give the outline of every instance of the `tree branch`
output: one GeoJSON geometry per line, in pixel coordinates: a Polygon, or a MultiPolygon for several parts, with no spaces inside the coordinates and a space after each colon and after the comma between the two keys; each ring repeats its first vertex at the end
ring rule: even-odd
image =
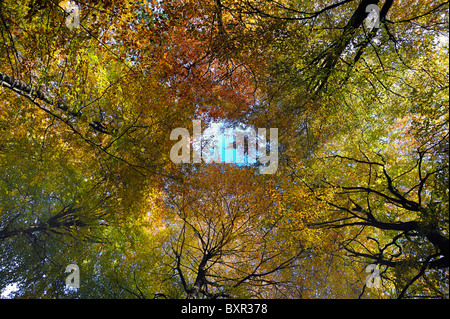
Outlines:
{"type": "MultiPolygon", "coordinates": [[[[35,104],[39,104],[35,101],[38,100],[45,102],[48,106],[55,106],[58,110],[62,111],[68,115],[78,118],[81,118],[83,112],[79,111],[75,111],[71,110],[68,106],[63,103],[53,101],[49,98],[47,94],[29,84],[26,83],[19,79],[15,79],[7,74],[0,71],[0,85],[7,88],[24,97],[28,99],[35,104]]],[[[101,123],[97,121],[89,122],[89,126],[93,128],[97,132],[109,135],[112,135],[114,130],[109,130],[101,123]]],[[[51,115],[56,116],[48,109],[46,109],[51,115]]],[[[57,118],[61,120],[60,116],[57,118]]]]}

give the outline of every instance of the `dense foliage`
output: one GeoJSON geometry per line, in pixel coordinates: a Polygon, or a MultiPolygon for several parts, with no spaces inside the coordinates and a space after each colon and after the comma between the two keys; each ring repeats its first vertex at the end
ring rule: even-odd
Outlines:
{"type": "Polygon", "coordinates": [[[81,0],[73,2],[80,8],[79,28],[67,27],[66,1],[42,0],[0,0],[0,287],[8,297],[45,298],[449,298],[449,128],[448,1],[302,0],[170,0],[165,1],[81,0]],[[279,162],[276,174],[259,174],[258,164],[248,165],[218,163],[176,164],[170,160],[171,130],[180,127],[192,132],[193,119],[202,119],[203,129],[215,121],[231,127],[279,128],[279,162]],[[78,264],[81,277],[79,289],[65,289],[66,265],[78,264]],[[368,288],[365,269],[370,263],[379,266],[381,287],[368,288]],[[368,5],[379,6],[379,25],[374,24],[368,5]]]}

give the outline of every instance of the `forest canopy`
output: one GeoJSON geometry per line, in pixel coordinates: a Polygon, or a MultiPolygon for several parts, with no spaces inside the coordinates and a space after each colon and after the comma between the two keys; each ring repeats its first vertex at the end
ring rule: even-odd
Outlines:
{"type": "MultiPolygon", "coordinates": [[[[1,0],[0,5],[0,292],[7,298],[147,298],[449,298],[449,118],[448,1],[342,0],[160,0],[64,0],[1,0]],[[240,163],[199,160],[193,152],[186,161],[173,162],[171,152],[179,136],[172,137],[171,131],[188,132],[185,147],[193,149],[198,120],[203,132],[217,126],[243,132],[265,128],[267,145],[258,137],[258,151],[277,154],[277,170],[261,175],[265,161],[251,161],[251,136],[242,137],[241,153],[248,159],[240,163]],[[66,286],[66,266],[77,265],[80,277],[78,287],[66,286]],[[380,279],[377,286],[367,278],[375,274],[380,279]],[[377,274],[365,272],[368,265],[376,266],[377,274]]],[[[236,137],[231,146],[241,145],[236,137]]]]}

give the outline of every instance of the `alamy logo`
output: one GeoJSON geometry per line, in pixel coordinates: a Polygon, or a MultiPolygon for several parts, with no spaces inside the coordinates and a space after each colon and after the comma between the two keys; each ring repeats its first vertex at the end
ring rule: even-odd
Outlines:
{"type": "Polygon", "coordinates": [[[193,149],[192,160],[193,163],[201,163],[202,159],[206,163],[225,163],[248,164],[255,164],[257,159],[262,165],[259,169],[261,174],[272,174],[276,172],[278,167],[278,128],[270,128],[269,156],[267,152],[266,128],[258,128],[258,133],[252,128],[248,128],[244,130],[232,129],[226,129],[221,132],[210,128],[201,133],[201,120],[193,120],[193,136],[192,140],[188,130],[184,128],[177,128],[173,130],[170,135],[170,140],[178,140],[181,135],[181,139],[172,148],[170,152],[170,158],[173,163],[191,163],[191,144],[193,149]],[[247,152],[245,152],[245,141],[247,141],[247,152]],[[244,160],[247,156],[247,161],[244,160]]]}
{"type": "Polygon", "coordinates": [[[366,286],[369,288],[379,288],[381,285],[381,280],[379,272],[379,268],[378,265],[374,264],[370,264],[365,268],[366,273],[369,273],[369,275],[366,279],[366,286]]]}
{"type": "Polygon", "coordinates": [[[70,273],[66,278],[65,282],[66,286],[67,289],[72,288],[79,288],[80,286],[80,272],[79,267],[75,264],[68,264],[65,270],[66,273],[70,273]]]}
{"type": "Polygon", "coordinates": [[[366,19],[365,24],[368,29],[372,29],[374,28],[378,29],[380,26],[380,10],[377,4],[371,4],[366,7],[366,13],[369,13],[366,19]]]}
{"type": "Polygon", "coordinates": [[[67,17],[65,22],[67,27],[70,29],[73,28],[79,28],[80,24],[80,11],[78,6],[74,2],[65,0],[59,3],[59,6],[65,10],[65,12],[69,14],[67,17]]]}

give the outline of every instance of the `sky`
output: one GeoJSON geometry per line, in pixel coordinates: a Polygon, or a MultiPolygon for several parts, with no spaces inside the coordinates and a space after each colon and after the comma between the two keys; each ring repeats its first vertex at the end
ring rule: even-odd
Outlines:
{"type": "Polygon", "coordinates": [[[11,298],[10,294],[12,293],[10,292],[18,291],[19,289],[17,283],[7,285],[4,289],[2,289],[1,295],[0,293],[0,298],[4,299],[11,298]]]}

